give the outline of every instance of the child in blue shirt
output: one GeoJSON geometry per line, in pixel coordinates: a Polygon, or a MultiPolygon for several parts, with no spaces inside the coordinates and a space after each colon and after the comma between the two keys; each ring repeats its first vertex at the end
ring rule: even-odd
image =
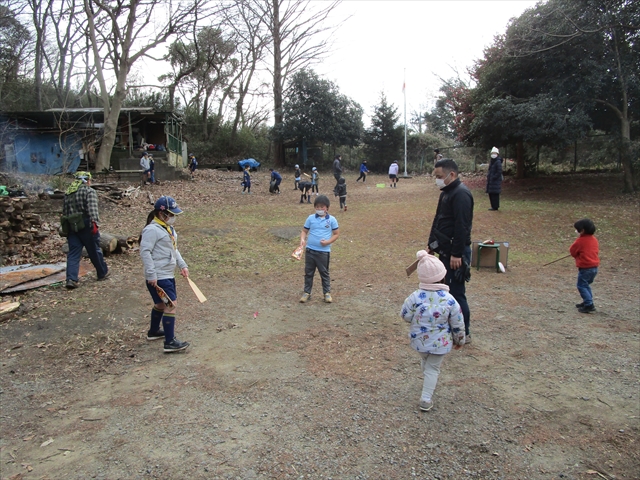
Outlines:
{"type": "Polygon", "coordinates": [[[336,219],[328,214],[330,202],[326,195],[316,197],[314,204],[315,213],[308,217],[301,233],[301,247],[306,245],[305,254],[305,274],[304,291],[299,303],[306,303],[310,298],[316,268],[321,277],[325,303],[332,303],[329,268],[331,245],[339,236],[339,227],[336,219]]]}
{"type": "Polygon", "coordinates": [[[271,192],[269,193],[275,193],[279,194],[280,192],[279,186],[282,180],[282,176],[276,171],[274,169],[270,169],[271,178],[269,191],[271,192]]]}
{"type": "Polygon", "coordinates": [[[365,160],[361,163],[360,170],[360,176],[356,179],[357,183],[361,178],[363,181],[363,183],[365,183],[367,174],[369,171],[367,167],[367,161],[365,160]]]}

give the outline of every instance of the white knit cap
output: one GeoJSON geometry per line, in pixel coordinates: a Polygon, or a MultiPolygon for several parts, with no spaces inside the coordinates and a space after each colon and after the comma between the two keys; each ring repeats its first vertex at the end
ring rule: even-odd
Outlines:
{"type": "Polygon", "coordinates": [[[446,269],[443,263],[438,258],[433,255],[428,254],[426,250],[422,250],[417,252],[416,256],[419,261],[417,268],[418,276],[421,284],[431,284],[438,283],[446,276],[446,269]]]}
{"type": "Polygon", "coordinates": [[[498,148],[494,146],[491,151],[492,155],[493,153],[498,154],[499,154],[499,150],[498,148]]]}

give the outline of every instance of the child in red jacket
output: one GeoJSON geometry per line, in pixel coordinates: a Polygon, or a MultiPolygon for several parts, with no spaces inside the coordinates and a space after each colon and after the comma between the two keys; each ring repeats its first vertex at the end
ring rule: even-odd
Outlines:
{"type": "Polygon", "coordinates": [[[584,302],[575,305],[580,313],[588,313],[596,311],[593,301],[592,292],[590,286],[597,274],[599,263],[599,244],[594,235],[596,228],[592,220],[585,218],[576,222],[574,226],[579,237],[570,247],[570,253],[575,259],[576,265],[579,269],[577,283],[577,288],[584,302]]]}

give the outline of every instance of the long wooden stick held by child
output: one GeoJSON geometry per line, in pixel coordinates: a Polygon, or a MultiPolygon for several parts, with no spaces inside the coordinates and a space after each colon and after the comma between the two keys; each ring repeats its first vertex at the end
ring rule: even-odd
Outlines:
{"type": "Polygon", "coordinates": [[[187,276],[187,280],[190,286],[200,303],[204,303],[207,299],[201,291],[193,281],[188,277],[187,276]]]}

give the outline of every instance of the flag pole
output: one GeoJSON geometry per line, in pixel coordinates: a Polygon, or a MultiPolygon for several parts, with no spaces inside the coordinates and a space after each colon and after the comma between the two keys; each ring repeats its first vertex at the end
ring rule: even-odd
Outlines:
{"type": "Polygon", "coordinates": [[[407,177],[407,131],[406,108],[406,67],[404,70],[403,88],[404,100],[404,176],[407,177]]]}

